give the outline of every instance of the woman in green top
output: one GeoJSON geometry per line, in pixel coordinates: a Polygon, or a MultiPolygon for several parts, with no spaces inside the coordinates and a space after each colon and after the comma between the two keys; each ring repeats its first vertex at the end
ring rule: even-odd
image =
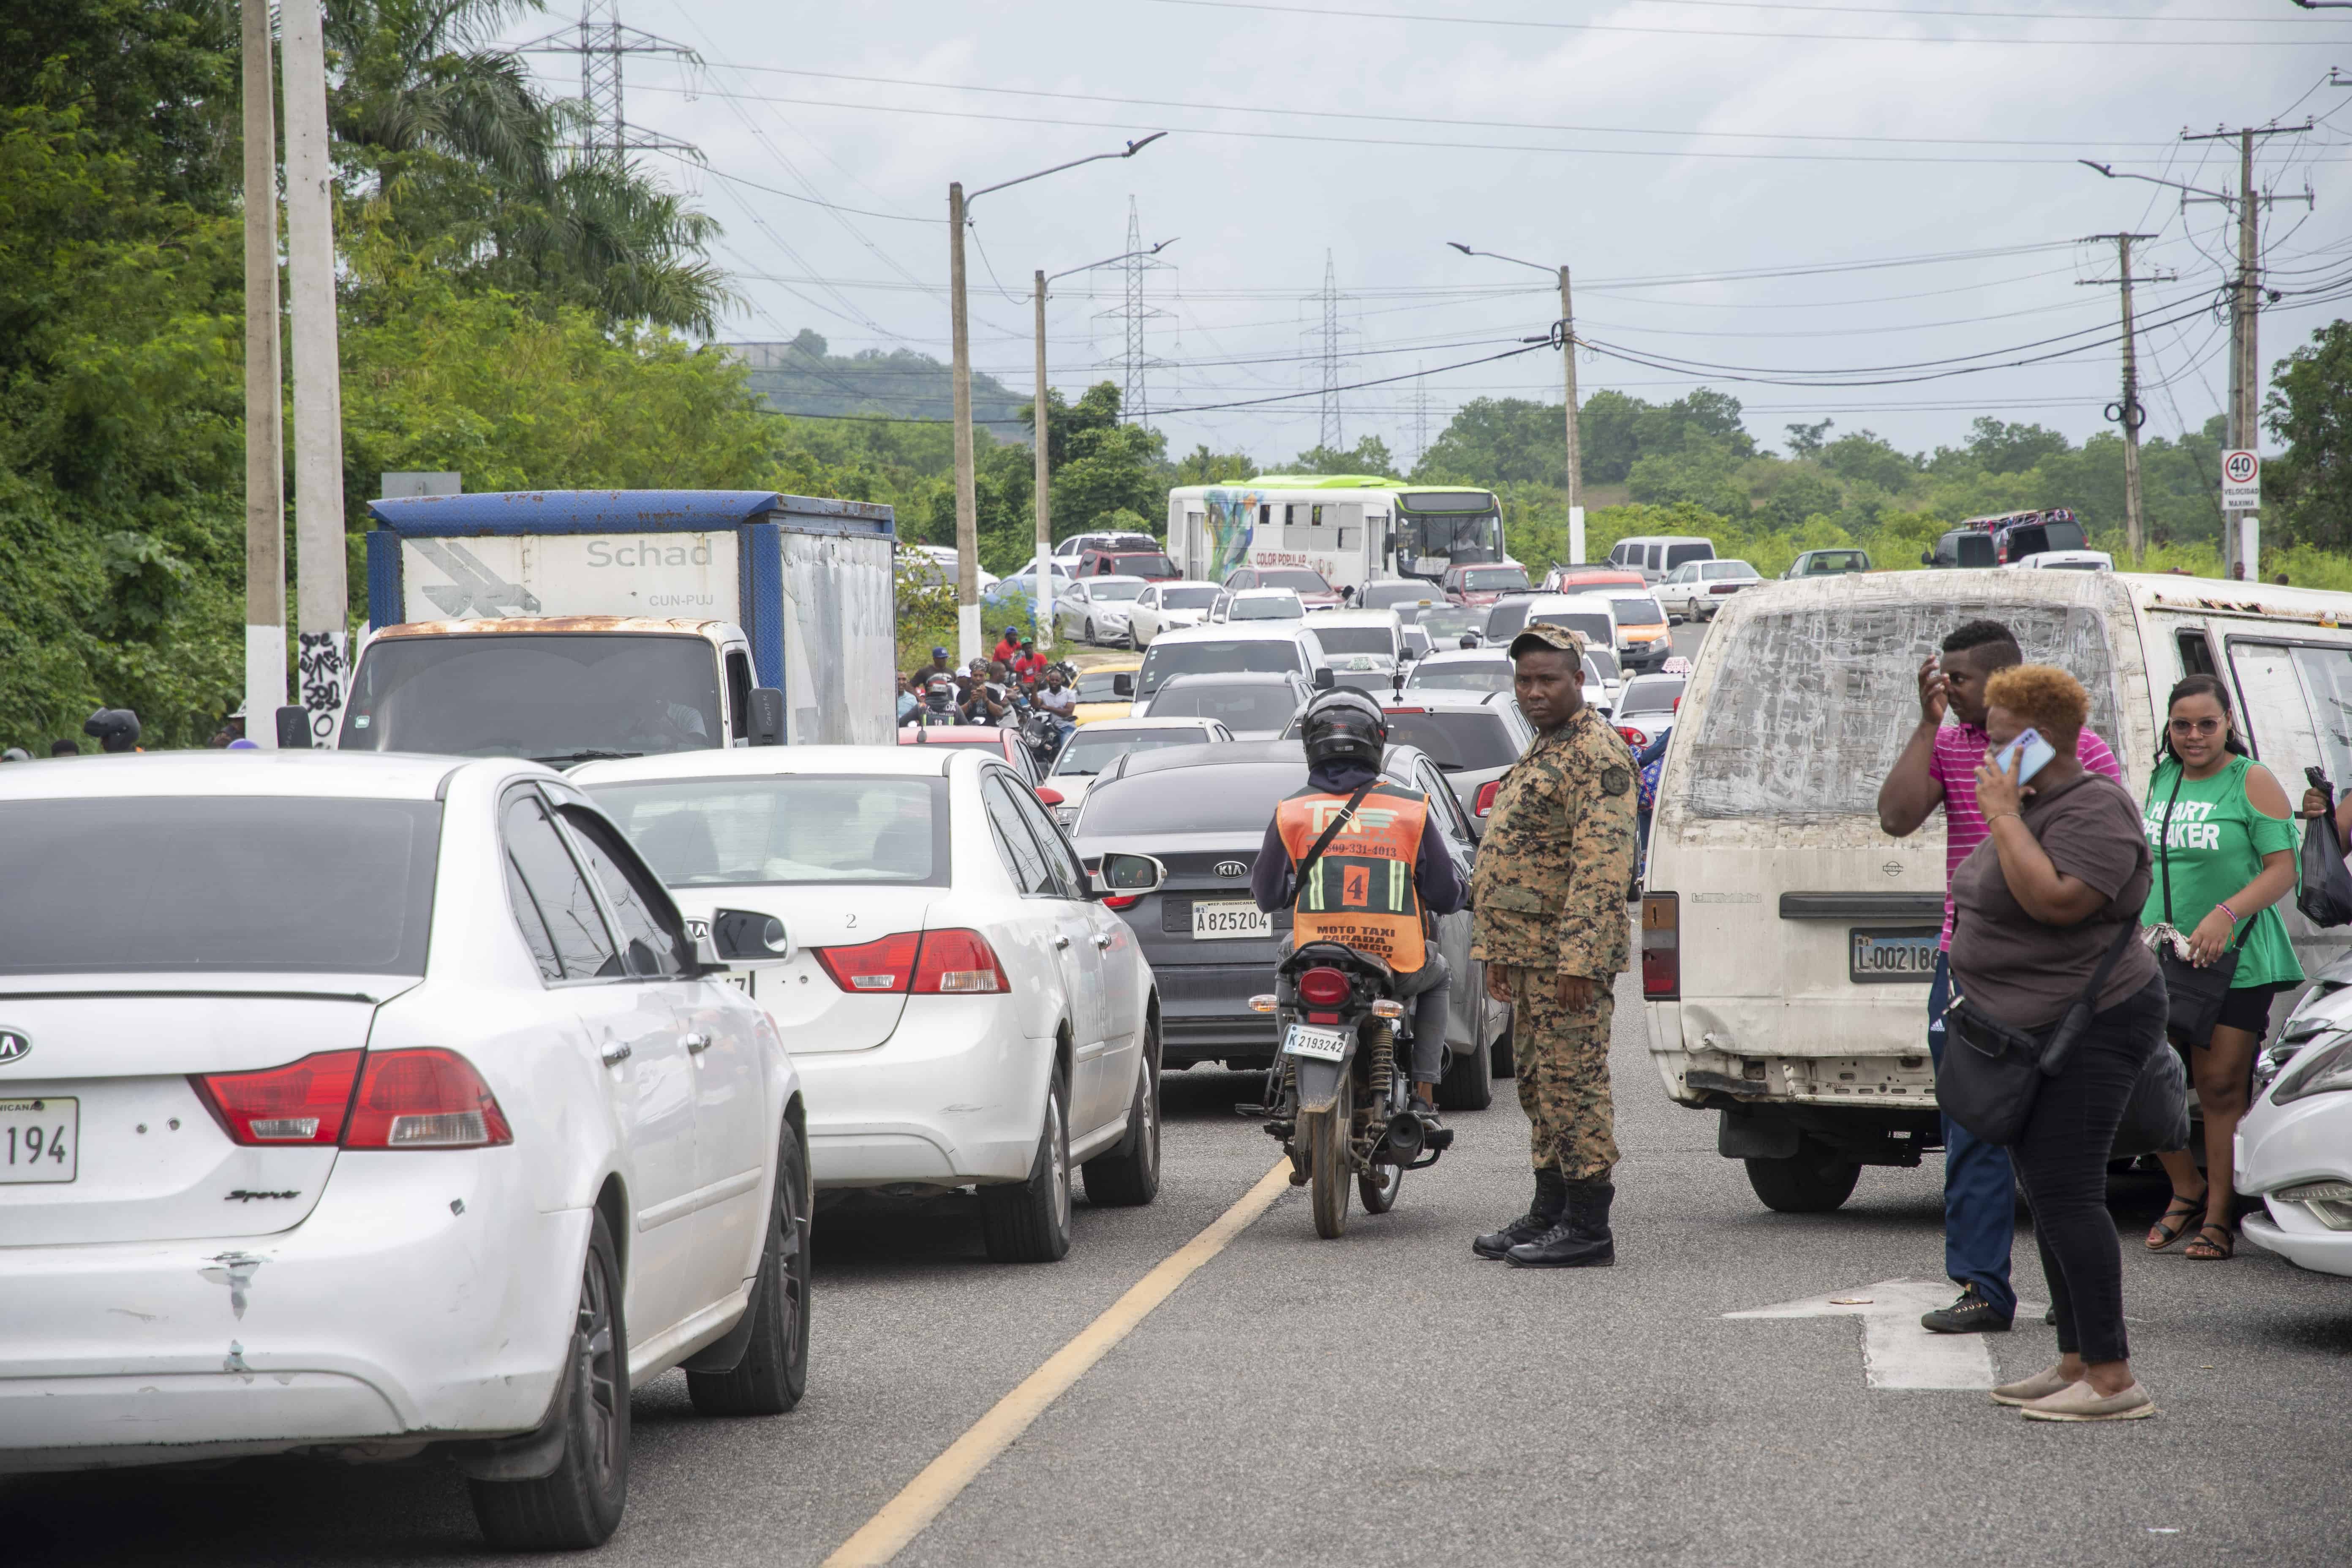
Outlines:
{"type": "Polygon", "coordinates": [[[2170,1205],[2146,1239],[2149,1250],[2162,1250],[2196,1227],[2183,1256],[2199,1260],[2225,1260],[2234,1252],[2232,1141],[2245,1107],[2253,1052],[2266,1029],[2273,995],[2304,978],[2275,903],[2296,883],[2295,833],[2284,791],[2267,769],[2249,758],[2235,735],[2226,687],[2212,675],[2184,678],[2170,692],[2168,725],[2144,810],[2144,826],[2160,866],[2141,918],[2150,927],[2168,921],[2167,871],[2169,879],[2169,924],[2186,940],[2189,960],[2201,968],[2238,945],[2237,966],[2210,1040],[2185,1040],[2203,1120],[2207,1159],[2203,1180],[2189,1151],[2158,1154],[2174,1188],[2170,1205]]]}

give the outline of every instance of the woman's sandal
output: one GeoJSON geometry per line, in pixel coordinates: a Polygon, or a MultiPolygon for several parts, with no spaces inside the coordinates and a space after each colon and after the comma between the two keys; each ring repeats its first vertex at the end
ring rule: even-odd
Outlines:
{"type": "Polygon", "coordinates": [[[2208,1261],[2228,1260],[2234,1256],[2234,1232],[2228,1226],[2208,1223],[2199,1226],[2197,1235],[2184,1250],[2183,1257],[2190,1260],[2208,1261]],[[2218,1240],[2209,1238],[2218,1235],[2218,1240]]]}
{"type": "Polygon", "coordinates": [[[2206,1211],[2207,1194],[2200,1194],[2192,1200],[2175,1195],[2159,1219],[2152,1227],[2145,1245],[2151,1253],[2164,1251],[2197,1227],[2193,1222],[2206,1211]]]}

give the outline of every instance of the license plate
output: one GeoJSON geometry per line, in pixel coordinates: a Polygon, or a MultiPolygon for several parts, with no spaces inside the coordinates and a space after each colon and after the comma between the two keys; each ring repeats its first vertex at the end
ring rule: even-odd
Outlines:
{"type": "Polygon", "coordinates": [[[1272,916],[1251,902],[1196,902],[1192,907],[1192,935],[1195,940],[1270,939],[1273,934],[1272,916]]]}
{"type": "Polygon", "coordinates": [[[1931,983],[1941,935],[1940,926],[1889,929],[1850,929],[1849,977],[1853,984],[1931,983]]]}
{"type": "Polygon", "coordinates": [[[1342,1061],[1352,1040],[1352,1033],[1347,1029],[1318,1027],[1294,1024],[1288,1027],[1281,1054],[1337,1063],[1342,1061]]]}
{"type": "Polygon", "coordinates": [[[79,1099],[68,1097],[0,1100],[0,1184],[69,1183],[77,1179],[79,1099]]]}

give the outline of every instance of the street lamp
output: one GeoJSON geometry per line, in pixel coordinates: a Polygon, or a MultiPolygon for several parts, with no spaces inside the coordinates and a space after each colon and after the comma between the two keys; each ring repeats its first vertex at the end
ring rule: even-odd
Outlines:
{"type": "Polygon", "coordinates": [[[959,181],[950,184],[950,267],[953,427],[957,531],[960,664],[979,657],[982,644],[978,592],[976,482],[971,420],[964,248],[964,230],[970,204],[982,195],[1093,162],[1130,157],[1167,133],[1162,131],[1128,143],[1123,152],[1090,155],[991,185],[967,195],[959,181]]]}
{"type": "Polygon", "coordinates": [[[1144,250],[1129,252],[1047,276],[1038,269],[1034,275],[1035,396],[1034,403],[1035,567],[1035,596],[1037,634],[1045,647],[1051,649],[1054,633],[1054,589],[1050,570],[1052,548],[1049,503],[1049,483],[1045,300],[1048,283],[1064,277],[1140,257],[1154,256],[1176,240],[1173,237],[1144,250]]]}
{"type": "MultiPolygon", "coordinates": [[[[1570,554],[1574,563],[1582,563],[1585,552],[1584,510],[1581,502],[1578,398],[1570,268],[1563,264],[1556,268],[1559,290],[1565,392],[1565,433],[1570,554]]],[[[1553,268],[1489,251],[1478,250],[1459,242],[1446,242],[1450,247],[1466,256],[1499,259],[1549,273],[1555,272],[1553,268]]]]}

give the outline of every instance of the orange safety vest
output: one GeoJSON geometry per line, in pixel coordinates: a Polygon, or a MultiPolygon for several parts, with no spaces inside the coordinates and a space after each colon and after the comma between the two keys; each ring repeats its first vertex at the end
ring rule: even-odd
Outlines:
{"type": "MultiPolygon", "coordinates": [[[[1381,958],[1400,973],[1419,971],[1427,963],[1423,919],[1413,875],[1429,808],[1423,795],[1381,784],[1367,794],[1355,813],[1296,890],[1293,908],[1295,942],[1334,942],[1381,958]]],[[[1281,802],[1276,812],[1277,831],[1295,869],[1350,796],[1308,788],[1281,802]]]]}

